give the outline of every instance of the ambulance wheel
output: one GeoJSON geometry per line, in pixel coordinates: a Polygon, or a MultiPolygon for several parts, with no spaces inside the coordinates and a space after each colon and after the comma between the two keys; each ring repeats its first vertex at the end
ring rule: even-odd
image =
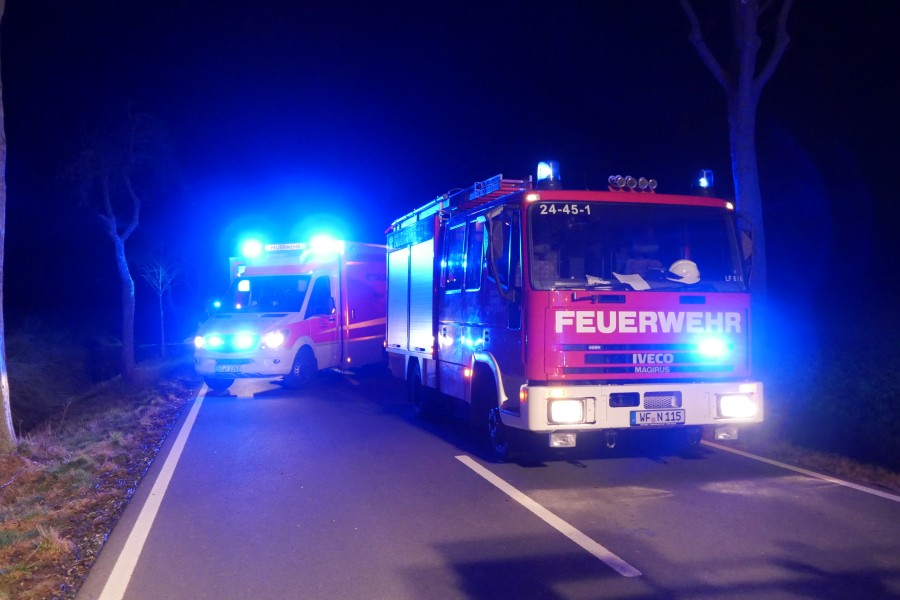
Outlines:
{"type": "Polygon", "coordinates": [[[293,389],[298,389],[306,386],[310,384],[314,378],[318,370],[315,356],[313,352],[308,346],[304,346],[298,352],[294,360],[291,371],[285,378],[285,382],[287,386],[293,389]]]}
{"type": "Polygon", "coordinates": [[[204,380],[209,389],[216,391],[225,391],[231,386],[234,381],[233,379],[211,378],[205,378],[204,380]]]}

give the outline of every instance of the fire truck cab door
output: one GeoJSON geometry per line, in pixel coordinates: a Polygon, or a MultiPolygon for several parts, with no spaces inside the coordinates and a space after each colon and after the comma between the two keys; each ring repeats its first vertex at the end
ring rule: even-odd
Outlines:
{"type": "Polygon", "coordinates": [[[315,353],[319,369],[329,368],[339,366],[340,356],[340,339],[338,333],[340,318],[335,301],[335,287],[331,276],[324,274],[317,277],[314,281],[307,305],[306,317],[309,327],[310,336],[315,346],[315,353]]]}

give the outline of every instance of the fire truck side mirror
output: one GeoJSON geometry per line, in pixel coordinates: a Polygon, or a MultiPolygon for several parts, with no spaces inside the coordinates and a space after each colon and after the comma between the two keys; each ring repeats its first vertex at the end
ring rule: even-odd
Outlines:
{"type": "Polygon", "coordinates": [[[753,244],[752,235],[752,228],[748,218],[740,217],[738,221],[741,249],[744,265],[745,277],[749,279],[752,267],[753,244]]]}

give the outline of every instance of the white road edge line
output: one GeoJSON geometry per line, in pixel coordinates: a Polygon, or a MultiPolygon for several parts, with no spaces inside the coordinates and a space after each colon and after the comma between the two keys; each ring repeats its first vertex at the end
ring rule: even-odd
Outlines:
{"type": "Polygon", "coordinates": [[[900,503],[900,496],[871,488],[819,473],[798,467],[729,447],[712,442],[704,440],[700,443],[707,446],[755,460],[815,478],[877,496],[900,503]]]}
{"type": "Polygon", "coordinates": [[[100,595],[98,600],[121,600],[129,583],[139,557],[172,477],[198,413],[204,396],[199,393],[165,461],[146,501],[140,512],[120,554],[100,595]]]}
{"type": "Polygon", "coordinates": [[[626,577],[633,577],[642,576],[641,572],[589,537],[533,500],[529,497],[499,477],[467,455],[459,455],[455,457],[475,472],[554,528],[620,574],[626,577]]]}

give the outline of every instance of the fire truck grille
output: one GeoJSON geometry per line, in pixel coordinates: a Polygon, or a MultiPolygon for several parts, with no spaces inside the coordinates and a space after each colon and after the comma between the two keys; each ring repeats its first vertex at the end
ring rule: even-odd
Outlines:
{"type": "Polygon", "coordinates": [[[648,392],[644,394],[644,409],[656,409],[679,408],[682,406],[682,401],[681,392],[677,391],[671,392],[662,391],[664,392],[648,392]]]}

